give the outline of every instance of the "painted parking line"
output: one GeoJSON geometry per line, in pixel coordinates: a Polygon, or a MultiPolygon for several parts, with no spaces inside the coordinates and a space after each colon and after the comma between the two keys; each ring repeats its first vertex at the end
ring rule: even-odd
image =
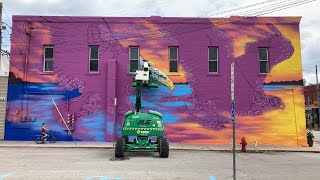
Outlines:
{"type": "Polygon", "coordinates": [[[216,180],[215,176],[209,176],[209,180],[216,180]]]}
{"type": "Polygon", "coordinates": [[[0,175],[0,180],[1,180],[7,177],[13,175],[9,173],[1,176],[0,175]]]}
{"type": "Polygon", "coordinates": [[[108,179],[110,178],[107,176],[89,176],[91,177],[87,177],[86,180],[121,180],[119,177],[118,179],[118,177],[113,179],[113,178],[108,179]]]}

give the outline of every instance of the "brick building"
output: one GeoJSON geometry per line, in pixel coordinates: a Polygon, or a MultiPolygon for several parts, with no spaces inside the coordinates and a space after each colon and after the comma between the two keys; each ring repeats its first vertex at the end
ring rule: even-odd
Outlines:
{"type": "Polygon", "coordinates": [[[305,86],[304,89],[305,102],[306,118],[308,119],[312,119],[315,125],[319,127],[319,120],[318,113],[319,115],[318,104],[317,89],[316,85],[307,85],[309,86],[305,86]]]}
{"type": "Polygon", "coordinates": [[[245,136],[250,144],[256,139],[259,143],[297,146],[306,144],[305,114],[303,100],[302,69],[299,26],[301,17],[253,17],[205,18],[145,17],[93,17],[13,16],[11,55],[5,133],[5,140],[34,140],[34,135],[39,134],[41,123],[46,122],[48,127],[55,130],[58,140],[68,140],[65,125],[60,115],[67,121],[67,125],[73,130],[73,139],[81,141],[112,141],[119,135],[125,112],[134,108],[134,90],[131,86],[131,71],[137,67],[139,57],[146,59],[155,67],[166,73],[175,84],[175,89],[171,92],[161,86],[157,89],[143,91],[142,102],[145,110],[152,109],[163,113],[166,135],[171,142],[211,144],[228,144],[231,136],[231,125],[230,65],[235,60],[235,89],[237,129],[238,137],[245,136]]]}

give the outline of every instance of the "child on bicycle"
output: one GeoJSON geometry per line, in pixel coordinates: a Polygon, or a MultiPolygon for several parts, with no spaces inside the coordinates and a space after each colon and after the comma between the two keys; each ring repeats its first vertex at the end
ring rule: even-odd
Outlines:
{"type": "Polygon", "coordinates": [[[46,135],[46,130],[47,130],[45,126],[46,124],[47,123],[42,123],[42,129],[41,130],[43,138],[46,139],[48,135],[47,133],[46,135]]]}

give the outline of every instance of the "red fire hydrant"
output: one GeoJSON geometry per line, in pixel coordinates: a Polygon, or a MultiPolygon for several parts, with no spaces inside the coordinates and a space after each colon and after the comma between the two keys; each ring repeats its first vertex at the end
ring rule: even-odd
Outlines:
{"type": "Polygon", "coordinates": [[[246,148],[247,144],[245,137],[242,137],[240,144],[241,144],[241,150],[242,152],[246,152],[246,148]]]}

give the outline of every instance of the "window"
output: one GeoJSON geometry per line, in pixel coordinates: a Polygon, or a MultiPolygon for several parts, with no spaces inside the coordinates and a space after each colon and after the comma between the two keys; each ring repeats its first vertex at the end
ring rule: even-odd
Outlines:
{"type": "Polygon", "coordinates": [[[90,53],[89,51],[90,57],[89,68],[89,72],[98,72],[99,68],[99,46],[91,46],[90,49],[90,53]]]}
{"type": "Polygon", "coordinates": [[[169,71],[172,72],[178,72],[178,47],[169,47],[169,71]]]}
{"type": "Polygon", "coordinates": [[[130,61],[129,68],[130,72],[133,72],[138,69],[139,59],[139,47],[130,47],[129,50],[129,55],[130,61]]]}
{"type": "Polygon", "coordinates": [[[309,95],[308,97],[308,105],[312,105],[311,101],[311,97],[309,95]]]}
{"type": "Polygon", "coordinates": [[[218,47],[209,47],[208,49],[209,53],[208,51],[209,67],[209,72],[218,73],[218,47]]]}
{"type": "Polygon", "coordinates": [[[45,46],[44,49],[44,60],[43,71],[46,72],[52,72],[53,70],[53,46],[45,46]]]}
{"type": "Polygon", "coordinates": [[[268,64],[268,48],[259,48],[259,57],[260,69],[260,73],[268,73],[269,69],[268,64]]]}

